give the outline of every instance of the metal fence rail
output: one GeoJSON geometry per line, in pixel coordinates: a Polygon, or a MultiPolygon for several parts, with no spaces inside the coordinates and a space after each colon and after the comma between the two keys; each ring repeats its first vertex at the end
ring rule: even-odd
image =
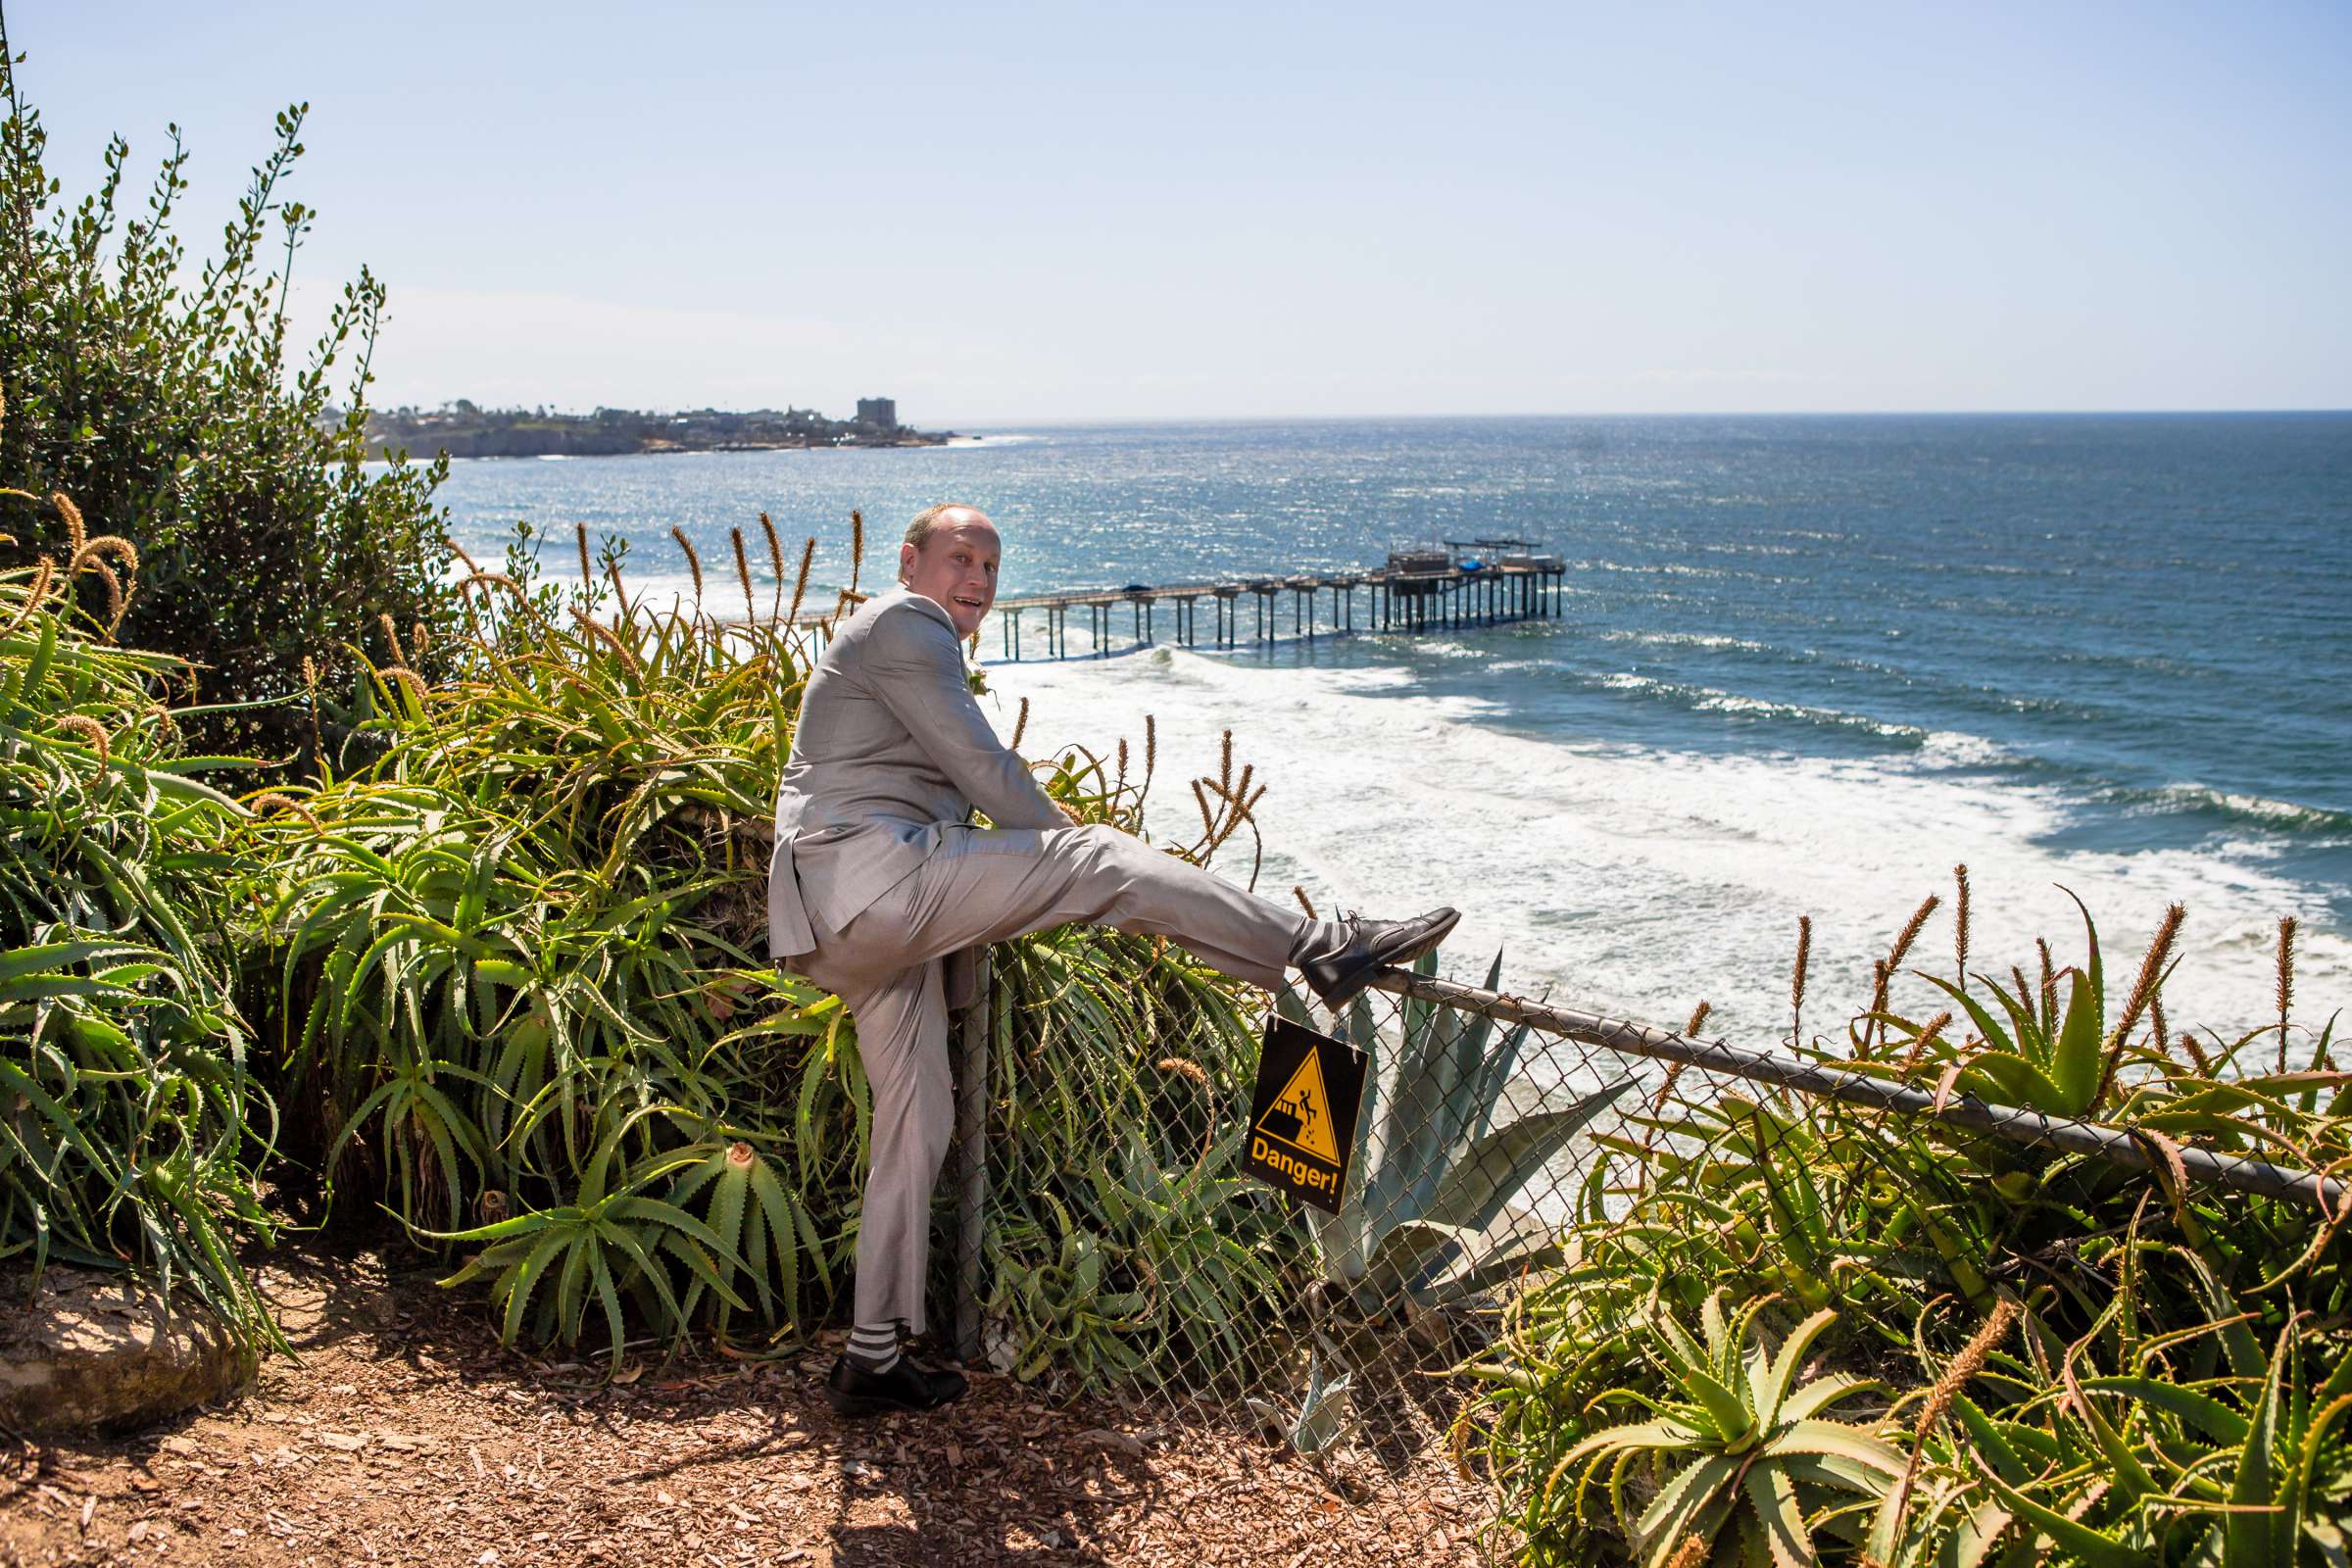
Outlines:
{"type": "MultiPolygon", "coordinates": [[[[1896,1112],[1958,1129],[1986,1133],[2014,1144],[2090,1155],[2130,1169],[2154,1170],[2163,1160],[2129,1129],[1989,1103],[1962,1094],[1941,1102],[1936,1095],[1880,1078],[1715,1041],[1690,1040],[1668,1029],[1391,969],[1374,983],[1382,991],[1473,1008],[1489,1016],[1528,1023],[1557,1037],[1630,1055],[1661,1060],[1868,1107],[1896,1112]]],[[[2328,1214],[2341,1212],[2347,1200],[2347,1185],[2337,1178],[2225,1152],[2185,1146],[2177,1152],[2190,1180],[2304,1202],[2328,1214]]]]}
{"type": "MultiPolygon", "coordinates": [[[[1062,1085],[1063,1104],[1099,1104],[1098,1167],[1087,1173],[997,1169],[1016,1156],[1005,1134],[1037,1089],[1018,1078],[1023,1023],[988,1012],[990,986],[960,1026],[954,1323],[963,1356],[1032,1380],[1047,1394],[1108,1401],[1143,1430],[1193,1435],[1256,1454],[1261,1469],[1309,1479],[1265,1493],[1269,1511],[1311,1484],[1330,1513],[1268,1514],[1266,1549],[1284,1560],[1307,1545],[1313,1561],[1500,1562],[1513,1556],[1486,1478],[1459,1461],[1449,1429],[1476,1391],[1458,1371],[1494,1346],[1513,1296],[1561,1260],[1562,1230],[1607,1196],[1608,1151],[1654,1147],[1676,1115],[1777,1090],[1776,1106],[1840,1136],[1911,1137],[1925,1126],[2159,1172],[2175,1158],[2190,1180],[2343,1212],[2349,1196],[2338,1178],[2178,1144],[2163,1153],[2130,1130],[1933,1095],[1897,1082],[1486,988],[1389,969],[1340,1017],[1308,1020],[1370,1051],[1373,1064],[1347,1209],[1336,1219],[1310,1212],[1237,1171],[1255,1063],[1227,1064],[1222,1077],[1167,1060],[1169,1095],[1118,1102],[1062,1085]],[[1063,1309],[1038,1272],[1010,1282],[991,1266],[1007,1235],[1035,1235],[1048,1208],[1097,1294],[1063,1309]],[[1055,1348],[1091,1336],[1131,1347],[1134,1364],[1083,1371],[1055,1348]]],[[[1266,1560],[1205,1547],[1199,1561],[1266,1560]]]]}

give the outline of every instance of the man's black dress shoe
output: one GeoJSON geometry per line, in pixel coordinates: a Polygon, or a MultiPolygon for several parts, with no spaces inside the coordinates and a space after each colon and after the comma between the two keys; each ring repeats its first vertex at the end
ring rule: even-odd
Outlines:
{"type": "Polygon", "coordinates": [[[1298,967],[1307,984],[1327,1006],[1337,1011],[1362,991],[1380,966],[1407,964],[1440,944],[1459,920],[1457,909],[1442,906],[1419,917],[1401,921],[1367,921],[1352,911],[1337,922],[1348,929],[1348,939],[1337,951],[1300,961],[1298,967]]]}
{"type": "Polygon", "coordinates": [[[918,1411],[936,1408],[958,1398],[966,1392],[967,1379],[954,1370],[928,1371],[918,1366],[912,1357],[903,1353],[888,1372],[876,1373],[859,1365],[846,1354],[838,1358],[826,1382],[826,1400],[837,1414],[851,1418],[899,1411],[918,1411]]]}

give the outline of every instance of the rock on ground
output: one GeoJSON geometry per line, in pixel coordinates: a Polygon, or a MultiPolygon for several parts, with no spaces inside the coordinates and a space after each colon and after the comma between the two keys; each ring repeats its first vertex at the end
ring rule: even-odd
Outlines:
{"type": "Polygon", "coordinates": [[[32,1285],[28,1271],[0,1277],[0,1425],[22,1433],[48,1434],[150,1423],[227,1394],[252,1375],[255,1362],[215,1316],[183,1294],[175,1310],[168,1310],[160,1294],[123,1274],[49,1265],[32,1285]]]}

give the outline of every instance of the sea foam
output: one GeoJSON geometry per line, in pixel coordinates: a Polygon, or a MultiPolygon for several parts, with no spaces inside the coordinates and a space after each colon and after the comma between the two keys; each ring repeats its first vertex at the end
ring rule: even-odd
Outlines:
{"type": "MultiPolygon", "coordinates": [[[[996,721],[1007,732],[1020,696],[1034,705],[1024,745],[1034,757],[1073,741],[1104,753],[1124,734],[1140,749],[1145,713],[1157,716],[1159,771],[1146,824],[1154,837],[1180,841],[1198,830],[1186,777],[1214,770],[1222,728],[1269,788],[1256,813],[1266,846],[1256,890],[1286,903],[1295,882],[1325,911],[1342,906],[1393,917],[1450,902],[1464,911],[1445,972],[1475,981],[1499,946],[1509,986],[1673,1024],[1703,997],[1733,1035],[1761,1044],[1787,1031],[1788,969],[1798,915],[1815,918],[1808,1034],[1866,1001],[1872,966],[1925,894],[1946,899],[1906,966],[1950,973],[1952,865],[1970,865],[1975,912],[1971,967],[2032,966],[2034,935],[2047,935],[2062,963],[2082,956],[2082,922],[2061,884],[2089,904],[2119,988],[2171,900],[2189,905],[2180,964],[2166,990],[2173,1023],[2234,1033],[2261,1023],[2271,1010],[2268,946],[2277,916],[2306,906],[2313,895],[2229,844],[2122,853],[2050,847],[2070,808],[2055,786],[1990,782],[1953,769],[1992,759],[1976,737],[1932,733],[1917,752],[1859,759],[1700,754],[1503,734],[1477,721],[1482,704],[1424,696],[1370,671],[1269,667],[1162,647],[1134,658],[992,665],[996,721]]],[[[2297,985],[2314,1017],[2352,994],[2352,943],[2323,933],[2306,939],[2297,985]]],[[[1217,869],[1242,881],[1251,869],[1246,831],[1222,852],[1217,869]]],[[[1938,1010],[1936,994],[1907,979],[1893,1001],[1922,1014],[1938,1010]]]]}

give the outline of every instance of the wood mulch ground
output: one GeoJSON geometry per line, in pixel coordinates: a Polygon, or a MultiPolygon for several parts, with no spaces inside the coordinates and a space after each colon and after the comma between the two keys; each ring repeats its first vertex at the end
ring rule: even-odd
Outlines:
{"type": "Polygon", "coordinates": [[[1007,1379],[980,1375],[963,1402],[938,1413],[844,1424],[824,1406],[819,1385],[833,1347],[782,1363],[749,1364],[712,1356],[632,1364],[614,1384],[594,1367],[501,1350],[476,1293],[443,1291],[403,1252],[331,1244],[272,1260],[264,1277],[300,1360],[273,1356],[246,1394],[131,1436],[0,1446],[0,1564],[220,1563],[273,1565],[655,1563],[845,1565],[1030,1563],[1225,1564],[1480,1563],[1481,1491],[1458,1478],[1441,1442],[1382,1460],[1359,1451],[1318,1469],[1256,1434],[1097,1402],[1049,1404],[1007,1379]]]}

